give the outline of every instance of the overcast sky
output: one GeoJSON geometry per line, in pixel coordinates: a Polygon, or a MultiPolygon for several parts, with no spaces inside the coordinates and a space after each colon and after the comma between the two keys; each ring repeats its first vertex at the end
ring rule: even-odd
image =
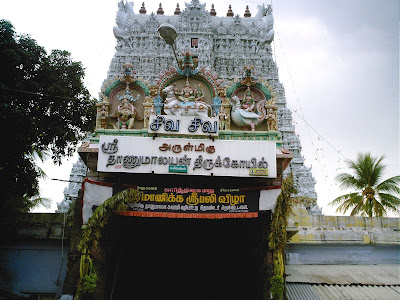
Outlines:
{"type": "MultiPolygon", "coordinates": [[[[339,173],[345,171],[344,158],[355,159],[357,152],[370,152],[376,156],[386,155],[385,162],[388,166],[384,178],[399,175],[399,0],[314,0],[273,0],[273,4],[276,34],[273,49],[279,69],[280,80],[285,87],[288,106],[292,107],[297,132],[300,136],[306,166],[312,166],[312,172],[317,182],[318,203],[326,215],[335,215],[335,209],[326,204],[344,192],[339,190],[333,178],[339,173]],[[311,126],[306,126],[303,119],[311,126]]],[[[50,52],[51,48],[71,51],[73,59],[81,61],[86,69],[85,83],[93,97],[97,97],[101,85],[106,76],[110,61],[114,53],[115,41],[112,31],[114,25],[118,1],[71,1],[20,0],[0,2],[0,19],[10,19],[18,33],[28,33],[50,52]]],[[[257,5],[271,1],[214,1],[217,16],[225,16],[230,3],[234,13],[243,16],[247,4],[254,17],[257,11],[257,5]]],[[[62,199],[65,183],[49,180],[41,181],[42,196],[53,198],[52,212],[62,199]]],[[[43,166],[49,178],[68,179],[71,167],[76,158],[65,160],[63,166],[59,168],[48,162],[43,166]]],[[[177,2],[182,10],[185,6],[182,1],[161,1],[166,14],[173,14],[177,2]]],[[[159,2],[145,3],[147,13],[156,12],[159,2]]],[[[137,14],[142,2],[135,1],[133,11],[137,14]]],[[[207,2],[206,10],[210,10],[212,2],[207,2]]]]}

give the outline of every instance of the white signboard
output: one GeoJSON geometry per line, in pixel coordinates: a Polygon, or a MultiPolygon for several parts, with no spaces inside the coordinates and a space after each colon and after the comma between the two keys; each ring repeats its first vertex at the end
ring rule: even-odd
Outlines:
{"type": "Polygon", "coordinates": [[[200,116],[186,116],[164,115],[151,115],[149,121],[149,125],[148,132],[151,133],[182,135],[199,135],[214,136],[218,136],[219,119],[216,117],[212,118],[200,116]]]}
{"type": "Polygon", "coordinates": [[[199,140],[179,138],[166,138],[134,137],[102,135],[100,139],[97,171],[104,172],[145,173],[166,174],[209,175],[218,176],[251,177],[258,176],[272,178],[276,178],[276,143],[271,141],[249,141],[199,140]]]}

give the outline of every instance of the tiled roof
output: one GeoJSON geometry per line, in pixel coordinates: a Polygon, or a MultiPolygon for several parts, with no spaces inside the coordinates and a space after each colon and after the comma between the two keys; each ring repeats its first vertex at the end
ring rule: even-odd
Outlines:
{"type": "Polygon", "coordinates": [[[341,285],[319,284],[297,283],[287,283],[287,292],[288,300],[334,300],[343,299],[350,300],[383,299],[387,300],[391,299],[396,300],[400,299],[400,285],[391,285],[387,286],[373,285],[341,285]]]}
{"type": "Polygon", "coordinates": [[[400,284],[400,264],[380,264],[378,265],[286,265],[286,281],[296,283],[311,283],[334,284],[349,284],[384,285],[396,285],[400,284]]]}
{"type": "Polygon", "coordinates": [[[287,295],[289,300],[316,300],[345,299],[347,300],[358,299],[362,300],[367,299],[400,299],[400,264],[383,264],[381,265],[287,265],[286,268],[287,295]]]}

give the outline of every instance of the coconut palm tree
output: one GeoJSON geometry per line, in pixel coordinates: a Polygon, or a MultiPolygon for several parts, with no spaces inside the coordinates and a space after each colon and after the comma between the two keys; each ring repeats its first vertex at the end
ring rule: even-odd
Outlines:
{"type": "Polygon", "coordinates": [[[395,195],[400,193],[399,182],[400,184],[400,176],[395,176],[380,182],[384,170],[386,166],[382,162],[385,157],[384,155],[379,158],[371,156],[370,153],[363,154],[359,153],[356,161],[348,160],[346,162],[348,167],[353,171],[354,175],[347,173],[342,173],[337,175],[336,179],[340,184],[340,189],[352,189],[356,191],[354,192],[340,196],[328,204],[334,206],[338,205],[336,212],[344,213],[351,209],[351,215],[359,215],[371,217],[379,217],[386,216],[388,211],[399,213],[400,199],[395,195]]]}

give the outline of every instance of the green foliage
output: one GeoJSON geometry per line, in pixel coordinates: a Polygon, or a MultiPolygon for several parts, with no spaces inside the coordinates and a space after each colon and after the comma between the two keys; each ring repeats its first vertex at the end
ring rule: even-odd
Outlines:
{"type": "Polygon", "coordinates": [[[386,166],[382,163],[384,156],[379,157],[374,157],[369,153],[364,154],[358,153],[356,161],[349,160],[345,161],[354,174],[344,173],[337,175],[336,179],[340,184],[340,188],[345,189],[352,189],[356,191],[338,197],[329,204],[333,206],[339,205],[336,212],[344,213],[351,209],[350,215],[359,215],[371,217],[379,217],[386,216],[388,211],[399,213],[400,200],[396,195],[400,194],[400,190],[399,186],[400,180],[400,176],[395,176],[380,182],[384,170],[386,166]]]}
{"type": "Polygon", "coordinates": [[[105,228],[113,214],[118,211],[126,211],[128,203],[137,201],[141,197],[141,193],[135,189],[128,189],[122,191],[106,200],[103,204],[98,207],[90,218],[87,225],[85,227],[78,248],[81,252],[80,271],[80,280],[78,283],[78,293],[76,299],[79,299],[81,293],[93,293],[95,290],[98,278],[90,256],[99,245],[100,239],[105,228]],[[85,292],[85,285],[93,288],[92,292],[85,292]]]}
{"type": "Polygon", "coordinates": [[[287,238],[286,228],[289,216],[291,212],[291,205],[294,200],[290,195],[297,193],[296,189],[294,188],[294,184],[292,175],[284,179],[282,183],[281,192],[277,199],[277,203],[275,209],[271,225],[271,232],[269,240],[269,245],[271,249],[284,251],[284,249],[287,238]]]}
{"type": "Polygon", "coordinates": [[[96,274],[97,273],[93,273],[89,275],[84,276],[83,283],[82,293],[85,294],[89,294],[94,293],[97,285],[98,278],[96,274]]]}
{"type": "Polygon", "coordinates": [[[2,199],[0,211],[8,215],[21,211],[27,211],[31,208],[30,199],[39,194],[38,187],[38,178],[44,174],[34,163],[34,154],[38,154],[39,159],[44,151],[51,151],[54,162],[59,162],[63,156],[72,154],[77,143],[85,136],[85,132],[93,129],[95,112],[95,105],[83,83],[84,71],[81,63],[73,61],[67,51],[53,50],[50,55],[28,35],[17,35],[11,23],[0,19],[0,128],[6,131],[8,138],[3,143],[3,154],[0,158],[0,178],[2,185],[2,199]]]}
{"type": "Polygon", "coordinates": [[[281,192],[277,199],[277,203],[275,209],[272,219],[271,228],[271,232],[269,238],[269,247],[274,250],[273,256],[274,258],[274,267],[275,275],[270,280],[271,287],[270,292],[274,299],[283,299],[284,289],[284,282],[283,278],[285,270],[284,267],[285,264],[284,259],[284,250],[287,239],[286,227],[288,223],[288,218],[292,211],[291,206],[294,202],[298,202],[290,195],[298,193],[294,187],[294,183],[292,174],[284,179],[282,183],[281,192]]]}
{"type": "Polygon", "coordinates": [[[279,300],[283,299],[284,289],[284,282],[283,277],[279,275],[274,275],[276,276],[271,277],[270,282],[271,285],[270,292],[273,300],[279,300]]]}

